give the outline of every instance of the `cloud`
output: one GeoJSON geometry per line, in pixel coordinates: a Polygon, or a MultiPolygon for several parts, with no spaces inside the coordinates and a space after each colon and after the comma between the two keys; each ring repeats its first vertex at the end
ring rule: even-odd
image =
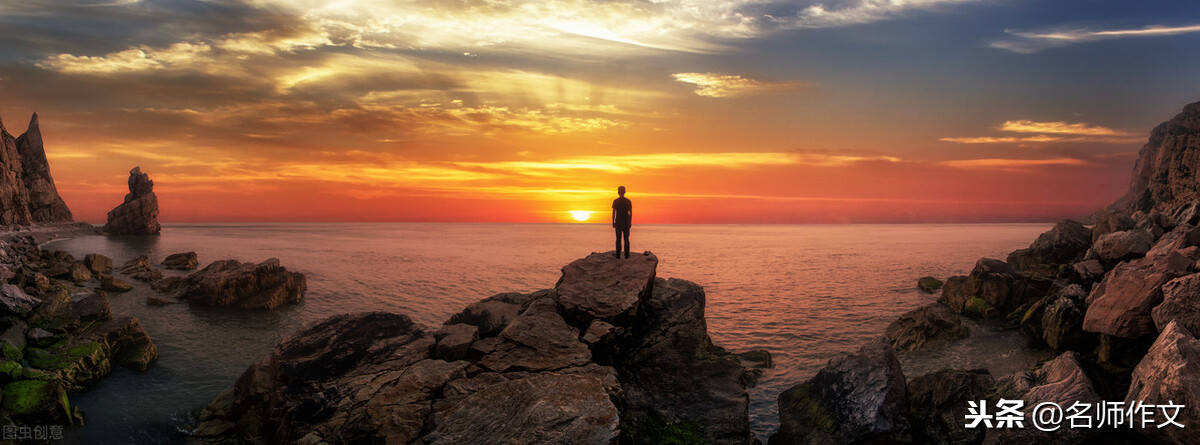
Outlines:
{"type": "Polygon", "coordinates": [[[990,47],[1026,54],[1035,53],[1045,49],[1062,47],[1074,44],[1113,39],[1143,37],[1158,37],[1200,33],[1200,24],[1173,26],[1152,25],[1139,28],[1128,29],[1094,30],[1086,28],[1068,29],[1054,29],[1038,31],[1021,31],[1005,30],[1015,38],[994,41],[989,44],[990,47]]]}
{"type": "Polygon", "coordinates": [[[998,170],[1014,172],[1026,171],[1035,167],[1058,166],[1080,166],[1089,165],[1086,161],[1074,158],[1028,159],[1015,159],[987,158],[983,159],[953,160],[938,162],[939,165],[960,169],[991,170],[998,170]]]}
{"type": "Polygon", "coordinates": [[[734,74],[698,73],[678,73],[671,75],[676,81],[697,85],[694,94],[705,97],[723,98],[806,89],[811,87],[809,83],[791,81],[779,82],[753,79],[734,74]]]}
{"type": "Polygon", "coordinates": [[[876,22],[898,17],[915,10],[932,10],[949,5],[975,2],[975,0],[853,0],[849,1],[839,1],[819,2],[805,6],[794,16],[780,19],[792,28],[822,28],[848,26],[876,22]]]}
{"type": "Polygon", "coordinates": [[[1039,133],[1062,134],[1097,136],[1129,136],[1129,133],[1122,132],[1101,126],[1096,126],[1086,123],[1076,123],[1072,124],[1061,121],[1047,122],[1037,122],[1029,120],[1016,120],[1014,121],[1007,121],[1000,125],[999,129],[1003,131],[1023,133],[1039,133]]]}
{"type": "Polygon", "coordinates": [[[1132,143],[1139,142],[1143,138],[1136,137],[1129,133],[1087,123],[1068,123],[1063,121],[1045,122],[1040,122],[1029,120],[1010,120],[999,125],[996,129],[1004,132],[1021,133],[1036,133],[1036,136],[1014,137],[1010,136],[1002,137],[983,136],[979,137],[942,137],[938,141],[966,144],[1032,143],[1048,143],[1052,142],[1071,143],[1085,142],[1090,143],[1132,143]]]}

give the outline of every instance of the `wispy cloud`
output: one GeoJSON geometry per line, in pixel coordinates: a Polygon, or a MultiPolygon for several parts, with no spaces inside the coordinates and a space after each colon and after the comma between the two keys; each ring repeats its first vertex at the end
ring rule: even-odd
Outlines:
{"type": "Polygon", "coordinates": [[[1074,158],[1028,159],[987,158],[983,159],[953,160],[938,162],[938,164],[948,167],[962,169],[995,170],[999,170],[1016,172],[1025,171],[1035,167],[1058,166],[1080,166],[1089,165],[1086,161],[1074,158]]]}
{"type": "Polygon", "coordinates": [[[1038,135],[1017,137],[1011,136],[995,137],[991,136],[971,137],[942,137],[938,141],[966,144],[1034,143],[1050,143],[1054,142],[1065,143],[1069,142],[1074,143],[1084,142],[1091,143],[1132,143],[1142,140],[1130,133],[1088,123],[1068,123],[1063,121],[1043,122],[1028,120],[1008,120],[995,128],[1000,131],[1013,133],[1034,134],[1038,135]]]}
{"type": "Polygon", "coordinates": [[[1026,54],[1034,53],[1046,49],[1067,46],[1073,44],[1112,39],[1144,37],[1160,37],[1196,33],[1200,33],[1200,24],[1173,26],[1150,25],[1141,28],[1098,30],[1083,28],[1068,29],[1064,28],[1035,31],[1022,31],[1006,30],[1013,38],[997,40],[990,43],[990,47],[1026,54]]]}
{"type": "Polygon", "coordinates": [[[793,81],[769,81],[750,78],[735,74],[703,73],[675,73],[671,77],[678,81],[696,85],[695,94],[704,97],[725,98],[749,95],[773,93],[806,89],[811,87],[809,83],[793,81]]]}

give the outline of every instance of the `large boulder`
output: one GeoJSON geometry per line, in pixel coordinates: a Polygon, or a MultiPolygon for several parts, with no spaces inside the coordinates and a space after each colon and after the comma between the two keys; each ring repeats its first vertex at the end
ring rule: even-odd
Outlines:
{"type": "Polygon", "coordinates": [[[167,269],[182,270],[192,270],[197,268],[199,264],[198,260],[198,256],[196,252],[187,252],[185,253],[178,253],[167,256],[162,262],[163,267],[167,269]]]}
{"type": "Polygon", "coordinates": [[[482,358],[481,365],[490,370],[500,372],[512,370],[538,371],[559,369],[587,364],[593,356],[587,346],[579,340],[580,331],[566,323],[559,313],[552,311],[527,311],[516,318],[501,332],[499,337],[503,340],[492,353],[482,358]]]}
{"type": "Polygon", "coordinates": [[[1104,236],[1114,232],[1130,230],[1136,227],[1136,223],[1129,214],[1123,212],[1110,210],[1100,211],[1096,217],[1096,221],[1092,228],[1092,242],[1094,243],[1104,236]]]}
{"type": "Polygon", "coordinates": [[[124,202],[108,212],[108,219],[102,231],[115,235],[146,235],[157,234],[161,231],[161,227],[157,219],[159,210],[156,196],[153,191],[153,182],[146,173],[141,172],[140,167],[134,167],[130,172],[128,183],[129,193],[124,197],[124,202]]]}
{"type": "Polygon", "coordinates": [[[705,317],[705,293],[699,285],[685,280],[657,278],[654,283],[652,295],[641,304],[641,316],[634,325],[633,332],[615,354],[614,365],[617,369],[625,397],[625,406],[622,413],[623,433],[632,443],[677,443],[688,440],[714,444],[733,444],[748,443],[752,437],[747,420],[749,400],[744,369],[737,356],[713,344],[707,332],[705,317]]]}
{"type": "Polygon", "coordinates": [[[13,315],[23,318],[28,317],[33,310],[41,301],[27,295],[20,287],[10,284],[0,284],[0,316],[9,315],[13,315]]]}
{"type": "Polygon", "coordinates": [[[1063,220],[1055,225],[1051,230],[1040,235],[1028,248],[1015,251],[1008,256],[1006,261],[1012,268],[1035,275],[1054,276],[1058,274],[1061,265],[1072,263],[1081,259],[1092,244],[1092,231],[1075,220],[1063,220]]]}
{"type": "Polygon", "coordinates": [[[907,399],[906,383],[898,361],[886,337],[880,336],[866,344],[855,353],[833,359],[811,379],[783,392],[779,397],[780,429],[769,438],[772,445],[789,444],[837,444],[907,442],[909,438],[909,424],[906,417],[907,399]]]}
{"type": "Polygon", "coordinates": [[[1038,300],[1047,294],[1051,286],[1051,282],[1043,279],[1032,278],[1014,269],[1004,262],[996,259],[984,258],[978,261],[969,276],[951,276],[945,283],[938,301],[957,313],[978,318],[988,318],[1006,315],[1029,302],[1038,300]]]}
{"type": "Polygon", "coordinates": [[[496,295],[472,304],[450,318],[446,324],[467,324],[478,327],[480,337],[493,337],[497,335],[514,319],[519,315],[522,309],[522,304],[529,300],[531,296],[513,293],[506,293],[496,295]]]}
{"type": "Polygon", "coordinates": [[[987,429],[983,428],[966,428],[964,421],[970,413],[969,403],[988,399],[995,385],[995,380],[986,369],[964,370],[945,369],[913,378],[908,382],[908,407],[912,423],[912,436],[914,443],[927,444],[979,444],[983,442],[987,429]]]}
{"type": "Polygon", "coordinates": [[[1102,281],[1094,287],[1087,299],[1087,306],[1083,327],[1085,331],[1123,338],[1138,338],[1157,334],[1150,310],[1163,301],[1162,285],[1189,272],[1195,261],[1173,251],[1165,255],[1145,257],[1123,263],[1108,273],[1102,281]]]}
{"type": "Polygon", "coordinates": [[[154,282],[162,279],[162,272],[151,264],[147,255],[141,255],[130,260],[124,264],[118,269],[121,273],[129,275],[133,278],[143,281],[154,282]]]}
{"type": "Polygon", "coordinates": [[[94,253],[85,255],[83,263],[93,274],[107,274],[111,272],[113,265],[112,260],[108,257],[101,254],[94,253]]]}
{"type": "Polygon", "coordinates": [[[1047,345],[1059,352],[1069,350],[1084,351],[1095,342],[1092,337],[1083,331],[1083,325],[1087,294],[1080,285],[1071,285],[1056,293],[1049,302],[1040,319],[1040,335],[1047,345]]]}
{"type": "Polygon", "coordinates": [[[593,253],[562,268],[562,275],[556,287],[558,301],[568,319],[585,325],[593,319],[601,319],[617,325],[626,325],[637,312],[639,302],[649,296],[654,280],[658,259],[653,253],[647,252],[628,258],[617,258],[607,253],[593,253]]]}
{"type": "Polygon", "coordinates": [[[1094,406],[1102,400],[1096,390],[1092,380],[1081,366],[1082,358],[1077,352],[1065,352],[1054,359],[1046,362],[1034,370],[1020,372],[997,381],[995,395],[1000,398],[1012,400],[1019,399],[1024,401],[1024,424],[1027,428],[999,429],[1000,443],[1086,443],[1098,434],[1098,430],[1084,429],[1061,428],[1056,431],[1047,432],[1031,427],[1033,423],[1030,418],[1034,407],[1042,403],[1054,403],[1065,409],[1077,402],[1094,406]]]}
{"type": "MultiPolygon", "coordinates": [[[[1149,351],[1133,371],[1132,380],[1124,402],[1128,405],[1139,403],[1149,405],[1181,405],[1175,421],[1185,427],[1174,426],[1137,428],[1137,432],[1158,443],[1190,444],[1200,443],[1200,432],[1196,428],[1200,423],[1200,411],[1195,408],[1200,405],[1200,341],[1192,333],[1177,322],[1173,321],[1165,326],[1149,351]]],[[[1156,423],[1165,423],[1163,412],[1154,410],[1156,423]]]]}
{"type": "Polygon", "coordinates": [[[1172,280],[1162,286],[1163,301],[1152,310],[1151,314],[1155,327],[1161,332],[1173,321],[1189,332],[1200,332],[1200,274],[1191,274],[1172,280]]]}
{"type": "Polygon", "coordinates": [[[906,350],[910,351],[938,349],[951,341],[967,337],[970,330],[963,325],[959,317],[943,305],[938,303],[933,303],[905,313],[887,327],[886,336],[890,339],[892,347],[897,350],[906,350]]]}
{"type": "Polygon", "coordinates": [[[306,280],[304,274],[291,272],[281,265],[278,259],[272,258],[257,264],[226,260],[213,262],[205,268],[186,277],[174,296],[189,303],[208,306],[229,306],[247,309],[272,309],[284,303],[299,303],[306,289],[306,280]]]}
{"type": "Polygon", "coordinates": [[[1134,229],[1122,231],[1113,232],[1100,237],[1096,242],[1093,248],[1099,260],[1108,265],[1115,265],[1119,262],[1144,256],[1150,249],[1155,240],[1153,234],[1146,230],[1134,229]]]}

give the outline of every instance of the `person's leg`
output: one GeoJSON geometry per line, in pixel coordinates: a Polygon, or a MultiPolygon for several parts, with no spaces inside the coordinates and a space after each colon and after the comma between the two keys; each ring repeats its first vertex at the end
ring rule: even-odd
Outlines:
{"type": "Polygon", "coordinates": [[[627,227],[623,229],[624,242],[624,246],[625,258],[629,258],[630,248],[630,234],[631,228],[627,227]]]}
{"type": "Polygon", "coordinates": [[[621,244],[622,228],[616,226],[615,231],[616,239],[615,256],[620,259],[621,251],[621,244]]]}

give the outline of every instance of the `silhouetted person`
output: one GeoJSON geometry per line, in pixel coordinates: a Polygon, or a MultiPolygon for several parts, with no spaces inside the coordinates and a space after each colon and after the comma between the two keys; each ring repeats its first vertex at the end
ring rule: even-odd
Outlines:
{"type": "Polygon", "coordinates": [[[620,258],[622,249],[621,245],[622,237],[624,240],[624,254],[625,258],[629,258],[630,244],[629,240],[632,217],[632,202],[627,198],[625,198],[625,187],[621,185],[618,189],[619,197],[613,201],[612,208],[612,224],[615,230],[616,236],[616,257],[620,258]]]}

